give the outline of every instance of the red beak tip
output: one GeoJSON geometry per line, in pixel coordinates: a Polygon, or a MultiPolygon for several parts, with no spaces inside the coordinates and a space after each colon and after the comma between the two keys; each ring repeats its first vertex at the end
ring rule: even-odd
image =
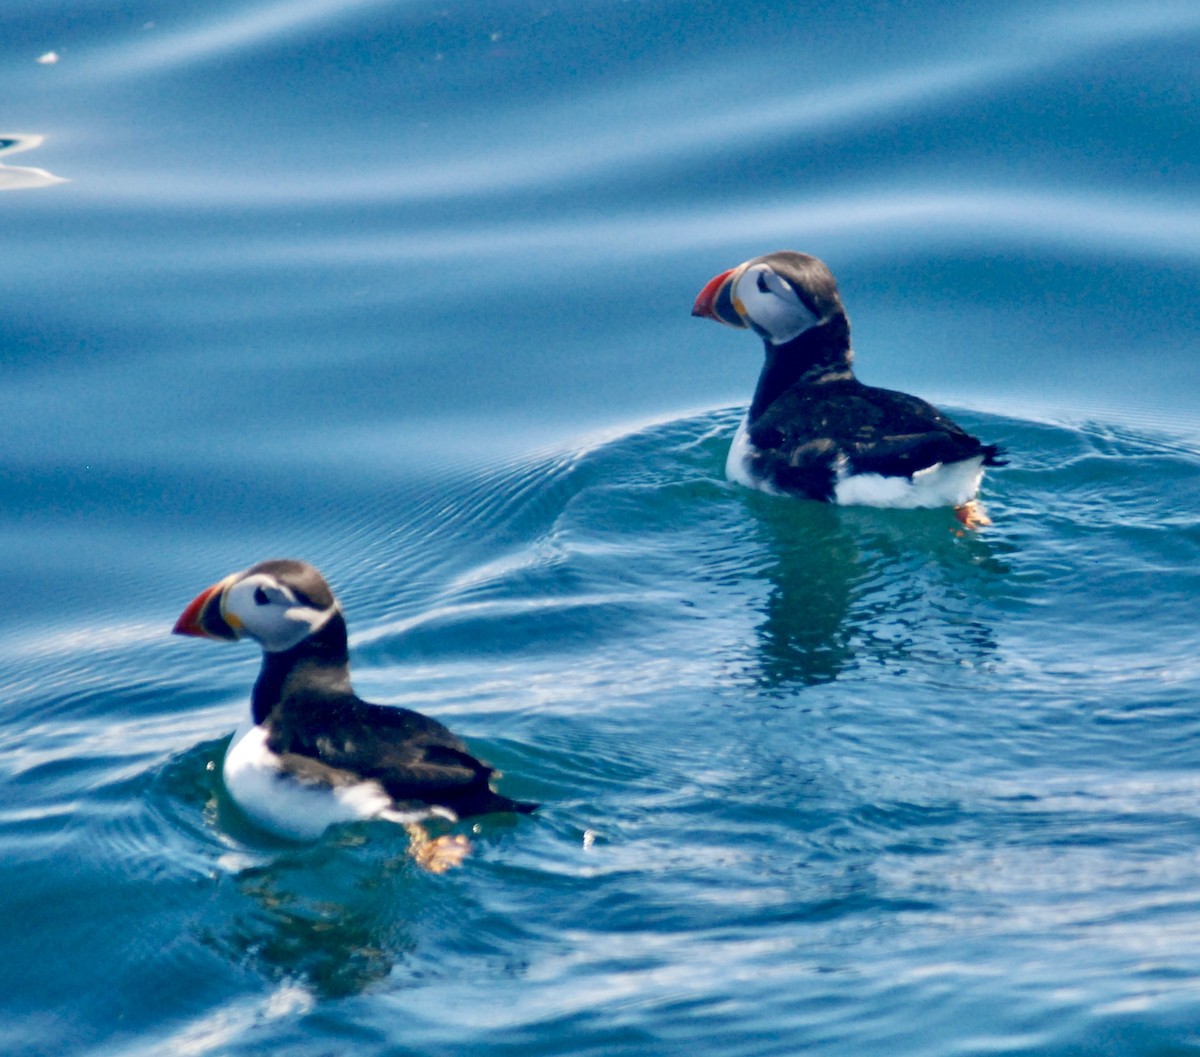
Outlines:
{"type": "Polygon", "coordinates": [[[717,297],[720,289],[735,269],[730,269],[710,279],[705,285],[695,299],[691,312],[692,316],[719,320],[714,311],[717,297]]]}
{"type": "Polygon", "coordinates": [[[212,637],[212,633],[202,622],[206,605],[221,589],[225,585],[223,581],[206,589],[191,601],[177,620],[172,629],[172,634],[176,634],[194,637],[212,637]]]}

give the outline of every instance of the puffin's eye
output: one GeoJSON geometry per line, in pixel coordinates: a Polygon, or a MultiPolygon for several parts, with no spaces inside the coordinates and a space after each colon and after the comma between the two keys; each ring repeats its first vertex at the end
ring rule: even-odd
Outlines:
{"type": "Polygon", "coordinates": [[[255,588],[253,596],[255,604],[260,606],[269,604],[269,598],[263,587],[260,585],[255,588]]]}
{"type": "Polygon", "coordinates": [[[762,271],[758,271],[756,278],[756,282],[757,288],[760,292],[765,293],[770,292],[769,289],[766,278],[766,273],[762,271]]]}

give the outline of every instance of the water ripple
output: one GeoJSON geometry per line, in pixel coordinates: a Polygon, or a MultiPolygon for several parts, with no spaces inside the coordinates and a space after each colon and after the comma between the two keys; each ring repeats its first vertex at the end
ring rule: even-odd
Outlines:
{"type": "MultiPolygon", "coordinates": [[[[193,201],[218,199],[316,203],[339,200],[423,203],[544,189],[570,194],[579,184],[684,166],[725,154],[736,155],[765,145],[796,144],[834,131],[892,124],[899,113],[968,107],[973,96],[1021,85],[1041,70],[1059,66],[1095,50],[1198,31],[1200,19],[1187,5],[1152,5],[1084,13],[1072,8],[978,27],[972,55],[933,65],[927,59],[851,81],[839,81],[814,89],[745,93],[743,68],[654,72],[653,79],[559,102],[552,97],[532,108],[514,110],[474,126],[457,125],[453,139],[433,146],[437,160],[407,159],[403,166],[368,173],[351,166],[338,174],[294,172],[283,180],[273,172],[267,182],[246,184],[247,172],[216,183],[205,174],[194,181],[177,172],[167,187],[156,173],[144,185],[131,172],[124,194],[193,201]],[[629,120],[629,97],[638,97],[640,118],[629,120]],[[507,130],[497,138],[497,122],[507,130]]],[[[179,67],[276,44],[345,16],[347,8],[381,7],[381,0],[358,0],[350,5],[310,0],[262,6],[213,24],[124,45],[91,64],[106,77],[121,77],[179,67]]],[[[791,64],[791,49],[759,58],[766,66],[791,64]]]]}
{"type": "MultiPolygon", "coordinates": [[[[1057,248],[1061,253],[1170,259],[1193,263],[1200,258],[1200,215],[1191,201],[1060,190],[1046,187],[960,188],[910,185],[907,190],[864,188],[856,194],[756,196],[753,204],[663,206],[652,213],[615,210],[603,219],[551,218],[446,227],[420,220],[386,221],[348,243],[340,230],[319,236],[265,234],[243,252],[237,267],[256,270],[292,267],[298,259],[334,266],[460,263],[464,258],[497,266],[521,259],[523,268],[509,276],[510,283],[523,283],[544,268],[561,276],[567,262],[615,265],[693,254],[737,254],[756,249],[836,244],[843,255],[866,259],[989,246],[994,253],[1006,248],[1057,248]]],[[[223,247],[193,247],[170,262],[180,274],[208,272],[223,247]]],[[[287,191],[281,188],[263,207],[286,207],[287,191]]]]}
{"type": "Polygon", "coordinates": [[[396,6],[395,0],[283,0],[279,2],[244,5],[234,12],[226,11],[200,25],[192,23],[175,30],[156,30],[134,44],[124,43],[92,55],[89,61],[104,78],[140,76],[181,69],[278,44],[306,34],[320,34],[328,24],[343,21],[353,14],[373,7],[396,6]]]}

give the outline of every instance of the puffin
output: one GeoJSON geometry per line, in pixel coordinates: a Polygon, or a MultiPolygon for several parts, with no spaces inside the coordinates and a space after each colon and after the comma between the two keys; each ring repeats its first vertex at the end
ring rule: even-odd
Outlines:
{"type": "Polygon", "coordinates": [[[865,385],[853,375],[849,322],[833,274],[819,258],[794,251],[777,251],[753,258],[712,278],[696,297],[691,314],[759,334],[765,346],[765,361],[750,405],[729,449],[725,475],[732,481],[767,492],[784,493],[835,504],[886,507],[952,507],[961,524],[975,530],[991,523],[977,497],[985,467],[1006,465],[1001,447],[984,443],[926,401],[909,394],[865,385]]]}
{"type": "Polygon", "coordinates": [[[441,723],[411,709],[367,703],[351,687],[346,621],[339,603],[323,576],[310,564],[295,559],[271,559],[228,576],[201,592],[185,609],[172,629],[175,634],[229,641],[251,638],[263,648],[262,666],[251,695],[250,706],[226,751],[222,772],[227,793],[250,820],[263,829],[292,841],[315,841],[332,824],[377,818],[404,825],[412,839],[413,855],[422,866],[438,873],[459,864],[470,848],[463,836],[430,837],[420,823],[433,817],[448,820],[499,812],[531,813],[540,805],[508,798],[490,788],[497,772],[471,755],[462,741],[441,723]]]}

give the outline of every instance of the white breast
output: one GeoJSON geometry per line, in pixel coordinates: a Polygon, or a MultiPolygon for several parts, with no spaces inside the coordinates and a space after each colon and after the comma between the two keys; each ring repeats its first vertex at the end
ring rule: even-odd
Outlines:
{"type": "Polygon", "coordinates": [[[252,822],[266,830],[289,839],[303,841],[316,840],[330,825],[377,818],[395,822],[411,822],[430,816],[429,810],[407,813],[394,811],[390,797],[378,782],[368,779],[353,784],[335,787],[316,782],[301,781],[283,771],[279,757],[267,747],[267,730],[248,721],[238,729],[226,753],[223,769],[225,786],[231,797],[252,822]]]}
{"type": "Polygon", "coordinates": [[[747,428],[748,414],[740,424],[728,452],[725,471],[728,481],[772,494],[782,494],[765,479],[752,474],[751,466],[756,450],[750,442],[747,428]]]}

